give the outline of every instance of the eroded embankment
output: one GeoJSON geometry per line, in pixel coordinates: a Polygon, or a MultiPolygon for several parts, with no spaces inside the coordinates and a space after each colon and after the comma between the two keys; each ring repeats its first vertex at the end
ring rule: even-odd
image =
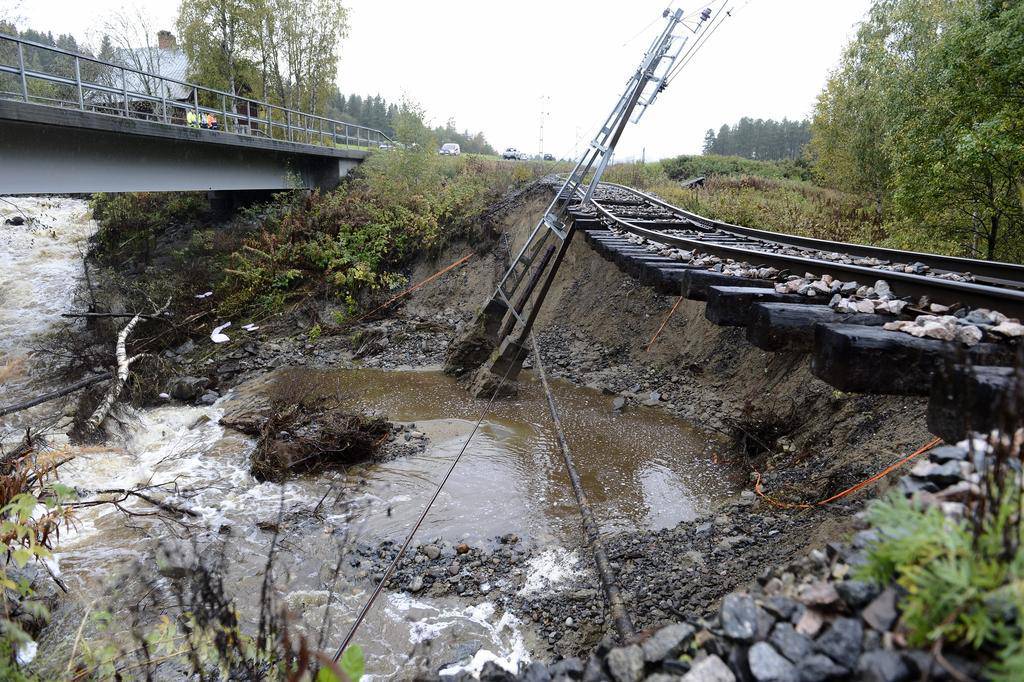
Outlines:
{"type": "MultiPolygon", "coordinates": [[[[746,343],[741,330],[717,327],[704,318],[702,303],[683,300],[649,352],[646,347],[675,301],[633,281],[578,240],[572,244],[538,321],[538,334],[550,373],[608,393],[609,408],[624,399],[624,410],[638,404],[656,406],[710,432],[728,434],[734,447],[717,454],[724,473],[751,473],[750,490],[705,519],[659,531],[618,534],[608,542],[637,625],[643,627],[716,610],[718,597],[746,583],[768,566],[780,564],[842,535],[863,498],[886,489],[884,480],[871,492],[812,510],[777,509],[752,494],[754,470],[763,474],[763,485],[775,498],[814,503],[867,478],[930,438],[924,424],[924,401],[915,398],[843,395],[811,375],[807,355],[765,353],[746,343]]],[[[431,319],[439,314],[465,323],[494,287],[507,254],[490,238],[469,263],[436,284],[412,295],[396,317],[431,319]]],[[[579,626],[601,607],[596,578],[588,570],[562,585],[558,592],[521,602],[517,608],[540,625],[553,652],[568,654],[594,643],[603,629],[579,626]]],[[[439,360],[453,329],[435,328],[426,353],[417,335],[406,335],[407,323],[388,320],[365,332],[363,338],[387,339],[385,346],[363,345],[364,361],[387,366],[439,360]]],[[[546,205],[548,194],[538,190],[505,214],[494,229],[509,232],[515,249],[546,205]]],[[[435,260],[419,264],[411,280],[418,281],[475,247],[459,244],[435,260]]]]}

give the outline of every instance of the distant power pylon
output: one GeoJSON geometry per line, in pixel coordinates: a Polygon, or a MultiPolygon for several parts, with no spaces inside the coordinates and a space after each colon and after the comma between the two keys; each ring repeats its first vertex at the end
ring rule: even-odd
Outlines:
{"type": "Polygon", "coordinates": [[[539,129],[539,153],[543,158],[544,148],[544,127],[545,119],[551,114],[548,110],[550,103],[550,96],[542,95],[540,98],[539,129]]]}

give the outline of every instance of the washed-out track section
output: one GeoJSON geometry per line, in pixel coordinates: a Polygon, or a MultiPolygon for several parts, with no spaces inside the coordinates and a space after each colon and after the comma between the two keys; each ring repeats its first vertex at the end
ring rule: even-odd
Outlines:
{"type": "Polygon", "coordinates": [[[706,302],[705,317],[716,325],[745,327],[747,341],[766,351],[811,354],[811,373],[843,392],[928,396],[928,429],[948,442],[960,441],[970,432],[1007,426],[999,420],[1008,414],[1020,414],[1024,406],[1006,403],[1024,396],[1020,368],[1020,339],[1015,343],[981,343],[969,348],[961,344],[884,330],[881,325],[899,318],[894,315],[836,312],[823,298],[776,292],[774,280],[735,276],[658,254],[666,248],[679,248],[794,274],[808,273],[869,282],[884,278],[899,296],[928,297],[933,301],[997,310],[1011,316],[1024,317],[1024,266],[892,250],[784,235],[707,220],[638,191],[618,185],[602,184],[594,192],[594,208],[573,211],[576,227],[596,251],[635,279],[665,294],[706,302]],[[637,244],[622,233],[643,237],[648,244],[637,244]]]}

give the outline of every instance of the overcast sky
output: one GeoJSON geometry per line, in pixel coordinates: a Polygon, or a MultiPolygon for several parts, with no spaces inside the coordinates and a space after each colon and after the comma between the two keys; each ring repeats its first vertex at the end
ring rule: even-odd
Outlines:
{"type": "MultiPolygon", "coordinates": [[[[407,96],[424,107],[436,125],[453,117],[459,129],[482,130],[495,148],[513,146],[532,153],[539,151],[540,114],[545,111],[544,151],[566,157],[595,134],[662,23],[663,0],[520,0],[514,3],[473,0],[348,0],[351,33],[343,45],[338,79],[342,93],[381,94],[391,101],[407,96]]],[[[699,152],[705,131],[746,116],[778,119],[806,117],[842,49],[870,5],[870,0],[752,0],[738,10],[711,39],[638,124],[629,126],[619,145],[619,160],[646,154],[648,159],[699,152]]],[[[120,0],[22,0],[16,11],[24,26],[95,39],[108,15],[127,4],[120,0]]],[[[153,17],[154,26],[172,28],[177,6],[174,0],[139,0],[136,4],[153,17]]],[[[681,3],[687,12],[700,8],[700,3],[681,3]]]]}

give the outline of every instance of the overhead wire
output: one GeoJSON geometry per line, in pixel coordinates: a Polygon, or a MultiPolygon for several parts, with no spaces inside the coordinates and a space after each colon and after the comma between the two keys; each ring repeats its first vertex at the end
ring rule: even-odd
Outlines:
{"type": "Polygon", "coordinates": [[[694,43],[681,57],[678,64],[674,66],[666,76],[664,82],[664,87],[668,86],[685,66],[689,64],[723,23],[728,19],[733,17],[747,6],[751,0],[746,0],[742,4],[725,7],[728,0],[722,0],[711,22],[694,43]]]}
{"type": "Polygon", "coordinates": [[[693,42],[680,57],[678,61],[665,76],[664,83],[666,87],[695,53],[700,49],[710,35],[729,15],[729,10],[726,9],[729,0],[721,0],[716,11],[715,11],[709,24],[697,37],[693,42]]]}
{"type": "Polygon", "coordinates": [[[425,506],[417,520],[403,542],[396,555],[385,571],[382,577],[367,600],[361,608],[347,634],[334,655],[333,661],[337,662],[354,637],[373,604],[382,591],[411,543],[412,539],[420,528],[432,506],[439,496],[444,486],[450,478],[473,438],[480,428],[483,422],[490,414],[491,406],[503,387],[514,365],[512,362],[486,404],[465,441],[425,506]]]}

